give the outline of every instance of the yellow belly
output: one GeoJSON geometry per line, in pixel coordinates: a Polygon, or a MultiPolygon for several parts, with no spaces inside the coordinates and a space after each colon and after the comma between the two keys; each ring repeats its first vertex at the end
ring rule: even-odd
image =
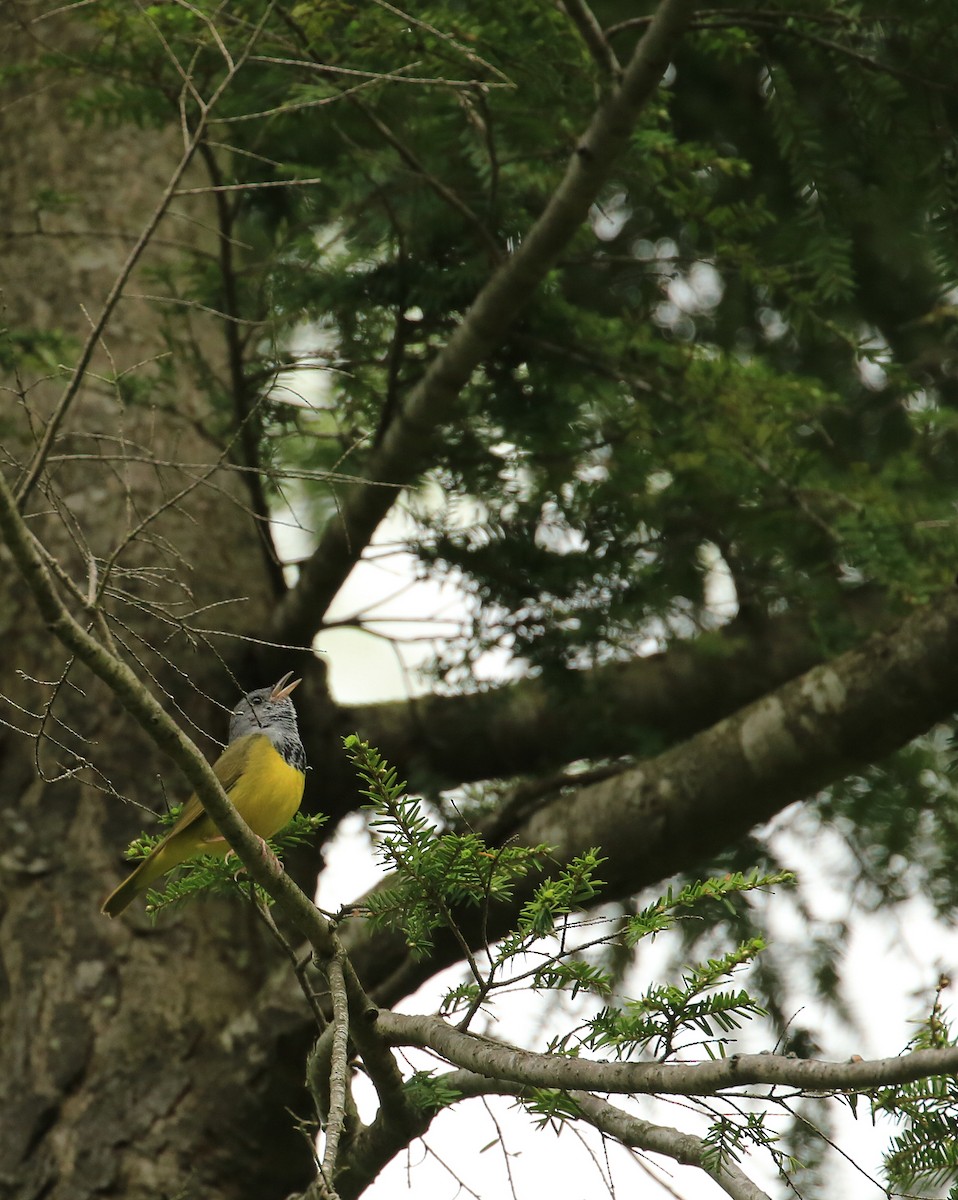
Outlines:
{"type": "MultiPolygon", "coordinates": [[[[233,804],[254,833],[263,838],[271,837],[288,823],[299,808],[304,790],[305,774],[288,764],[266,735],[255,733],[238,739],[227,748],[214,765],[214,771],[227,790],[233,804]]],[[[225,855],[230,848],[210,818],[203,812],[195,796],[189,800],[181,818],[170,832],[104,902],[102,911],[114,917],[125,908],[135,896],[145,891],[154,880],[185,861],[198,855],[225,855]]]]}
{"type": "MultiPolygon", "coordinates": [[[[262,838],[268,838],[282,829],[299,809],[304,790],[305,774],[287,763],[267,736],[251,736],[244,747],[242,767],[235,781],[227,789],[231,801],[253,832],[262,838]]],[[[201,854],[227,855],[229,846],[209,816],[203,814],[156,851],[143,876],[142,883],[146,884],[188,859],[201,854]]],[[[219,762],[213,768],[224,783],[219,762]]]]}
{"type": "Polygon", "coordinates": [[[267,736],[258,736],[252,739],[241,776],[229,791],[230,800],[255,834],[264,838],[270,837],[285,826],[299,809],[304,790],[305,774],[289,765],[267,736]]]}

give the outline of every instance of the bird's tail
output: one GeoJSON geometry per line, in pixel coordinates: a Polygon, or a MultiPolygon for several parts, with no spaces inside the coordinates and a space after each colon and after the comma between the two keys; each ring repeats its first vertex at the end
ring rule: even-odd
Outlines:
{"type": "Polygon", "coordinates": [[[139,895],[146,891],[152,882],[161,874],[163,869],[157,862],[155,852],[142,861],[130,875],[106,898],[101,907],[101,913],[114,917],[118,915],[139,895]]]}

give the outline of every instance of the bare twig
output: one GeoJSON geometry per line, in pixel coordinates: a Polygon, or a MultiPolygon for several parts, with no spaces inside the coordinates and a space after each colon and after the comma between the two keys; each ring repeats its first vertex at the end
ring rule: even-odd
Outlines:
{"type": "MultiPolygon", "coordinates": [[[[408,71],[421,64],[417,62],[410,63],[394,72],[374,72],[317,62],[311,59],[293,59],[270,56],[253,56],[250,61],[265,65],[299,68],[326,76],[364,79],[372,82],[399,83],[420,86],[438,86],[446,88],[474,88],[477,81],[470,79],[451,79],[428,76],[414,76],[399,72],[408,71]]],[[[512,87],[514,85],[497,82],[486,82],[483,86],[490,88],[512,87]]]]}
{"type": "MultiPolygon", "coordinates": [[[[259,33],[258,27],[239,59],[231,63],[223,78],[205,103],[194,91],[200,113],[178,161],[154,209],[116,277],[76,361],[69,381],[46,425],[42,438],[24,477],[17,488],[16,497],[18,508],[22,511],[42,472],[47,458],[54,444],[59,428],[78,395],[94,352],[134,269],[165,214],[204,136],[211,112],[231,85],[238,71],[252,52],[259,33]]],[[[185,80],[184,88],[192,89],[192,84],[185,80]]],[[[272,6],[266,5],[263,20],[272,6]]]]}
{"type": "Polygon", "coordinates": [[[175,192],[176,196],[202,195],[213,193],[238,192],[246,192],[261,189],[284,187],[301,187],[324,183],[323,178],[294,178],[231,184],[222,184],[180,189],[175,192]]]}
{"type": "Polygon", "coordinates": [[[425,166],[418,157],[369,106],[355,97],[351,100],[363,113],[381,135],[396,151],[409,168],[421,176],[425,183],[447,204],[461,215],[467,223],[475,229],[487,252],[491,263],[496,264],[503,259],[503,249],[481,219],[457,193],[447,186],[425,166]]]}
{"type": "Polygon", "coordinates": [[[321,1172],[326,1181],[332,1181],[335,1177],[340,1139],[344,1128],[347,1103],[349,1015],[343,966],[346,955],[337,939],[336,952],[326,965],[333,1008],[333,1039],[330,1068],[330,1102],[321,1172]]]}
{"type": "Polygon", "coordinates": [[[315,991],[309,981],[306,970],[312,960],[312,956],[301,957],[276,924],[268,906],[264,903],[260,903],[254,890],[252,900],[256,913],[262,920],[290,962],[302,992],[312,1013],[319,1032],[325,1032],[328,1023],[315,991]]]}
{"type": "Polygon", "coordinates": [[[475,50],[457,39],[452,35],[421,19],[397,7],[385,0],[373,0],[378,6],[401,18],[405,22],[420,28],[450,45],[468,61],[480,66],[499,78],[502,82],[511,87],[516,87],[515,83],[504,72],[489,61],[477,54],[475,50]]]}

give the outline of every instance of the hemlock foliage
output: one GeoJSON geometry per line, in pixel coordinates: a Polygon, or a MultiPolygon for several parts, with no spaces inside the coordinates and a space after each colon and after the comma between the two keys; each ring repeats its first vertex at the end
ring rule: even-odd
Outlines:
{"type": "MultiPolygon", "coordinates": [[[[958,451],[958,102],[958,6],[772,0],[761,7],[700,10],[578,233],[565,245],[530,301],[470,376],[447,420],[424,431],[416,490],[402,495],[416,573],[460,588],[468,609],[458,633],[438,639],[430,669],[437,692],[478,692],[488,651],[567,696],[585,671],[695,640],[703,656],[732,653],[717,632],[734,618],[743,641],[781,617],[802,616],[827,655],[933,598],[954,577],[958,451]]],[[[45,68],[78,77],[69,118],[99,125],[204,131],[185,191],[214,187],[218,244],[148,268],[168,356],[110,380],[128,409],[186,411],[185,392],[203,395],[202,435],[242,471],[256,518],[289,499],[308,530],[336,520],[342,495],[356,484],[486,280],[525,243],[615,74],[562,7],[524,0],[430,3],[407,13],[387,2],[131,4],[104,0],[80,12],[83,52],[46,49],[45,68]],[[229,379],[204,358],[190,326],[196,312],[221,316],[229,379]],[[208,113],[200,103],[240,64],[208,113]]],[[[766,1017],[784,1046],[809,1057],[817,1021],[794,1025],[792,959],[815,994],[843,1015],[841,928],[816,924],[810,880],[774,899],[808,922],[802,946],[766,946],[767,889],[791,881],[779,844],[760,833],[720,851],[639,910],[619,904],[598,931],[581,914],[602,904],[603,845],[555,866],[548,846],[487,839],[482,822],[516,780],[443,791],[448,781],[419,780],[412,795],[372,745],[347,737],[378,853],[398,882],[364,899],[371,924],[400,931],[414,957],[427,960],[439,935],[458,937],[469,972],[445,992],[441,1012],[466,1026],[516,984],[596,1002],[582,1023],[548,1043],[551,1054],[670,1060],[681,1051],[724,1058],[744,1022],[766,1017]],[[621,993],[637,944],[677,929],[677,971],[633,999],[621,993]],[[460,924],[521,896],[517,921],[480,953],[460,924]]],[[[955,918],[958,835],[951,726],[942,726],[888,760],[822,790],[802,832],[844,841],[856,903],[871,910],[924,891],[944,919],[955,918]]],[[[885,1164],[890,1187],[958,1186],[954,1079],[935,1077],[868,1094],[873,1109],[902,1122],[885,1164]]],[[[752,1146],[769,1149],[781,1174],[814,1186],[818,1165],[804,1108],[779,1142],[761,1114],[743,1109],[711,1121],[701,1166],[714,1175],[752,1146]]],[[[18,328],[0,330],[0,366],[23,373],[57,372],[72,343],[60,330],[18,328]]],[[[656,8],[608,2],[593,7],[607,49],[626,62],[656,8]]],[[[230,868],[205,862],[149,900],[153,912],[200,889],[231,890],[230,868]]],[[[582,1115],[569,1090],[527,1087],[519,1101],[545,1123],[582,1115]]],[[[424,1069],[405,1086],[424,1113],[456,1104],[461,1092],[424,1069]]],[[[911,1049],[953,1046],[940,996],[911,1049]]],[[[44,190],[36,196],[37,217],[82,212],[83,198],[44,190]]],[[[636,728],[627,754],[660,749],[664,739],[636,728]]],[[[600,753],[575,770],[609,769],[600,753]]],[[[117,590],[109,602],[145,604],[117,590]]]]}

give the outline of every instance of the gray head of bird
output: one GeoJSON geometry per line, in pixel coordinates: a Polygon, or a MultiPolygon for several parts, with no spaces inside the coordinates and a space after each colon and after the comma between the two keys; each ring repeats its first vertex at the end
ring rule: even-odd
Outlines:
{"type": "Polygon", "coordinates": [[[298,679],[289,682],[293,672],[288,672],[274,686],[254,690],[246,694],[234,708],[230,716],[229,738],[230,743],[251,732],[273,730],[298,733],[296,714],[290,695],[302,680],[298,679]]]}

